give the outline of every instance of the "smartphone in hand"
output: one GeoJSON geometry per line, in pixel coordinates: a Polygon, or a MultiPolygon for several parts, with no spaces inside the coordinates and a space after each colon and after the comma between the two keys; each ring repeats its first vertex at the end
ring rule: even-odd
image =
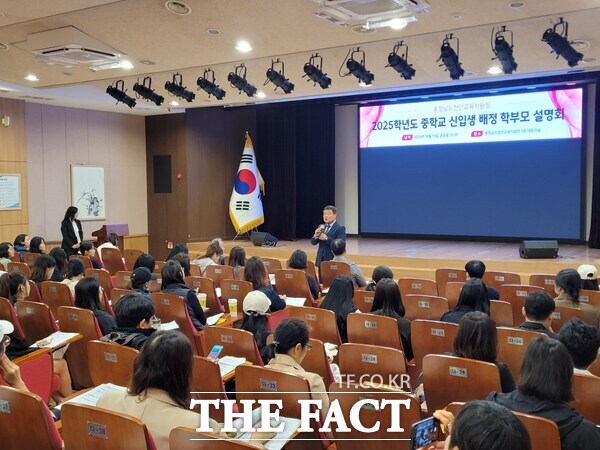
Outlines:
{"type": "Polygon", "coordinates": [[[433,417],[431,417],[412,424],[411,430],[411,450],[415,450],[439,440],[440,432],[440,424],[439,420],[433,417]]]}
{"type": "Polygon", "coordinates": [[[214,361],[215,360],[219,357],[219,355],[223,349],[223,346],[221,345],[214,345],[207,357],[209,359],[214,361]]]}

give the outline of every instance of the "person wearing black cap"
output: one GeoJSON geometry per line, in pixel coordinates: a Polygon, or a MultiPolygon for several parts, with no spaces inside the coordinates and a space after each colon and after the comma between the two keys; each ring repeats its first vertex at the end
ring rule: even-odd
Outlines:
{"type": "Polygon", "coordinates": [[[131,279],[131,287],[135,292],[150,298],[150,292],[148,289],[148,283],[152,280],[156,280],[157,276],[151,272],[148,268],[144,267],[139,267],[132,272],[131,279]]]}

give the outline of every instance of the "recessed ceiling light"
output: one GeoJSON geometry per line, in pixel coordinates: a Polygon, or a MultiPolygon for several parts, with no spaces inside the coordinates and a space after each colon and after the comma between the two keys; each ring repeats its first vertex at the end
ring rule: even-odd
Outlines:
{"type": "Polygon", "coordinates": [[[494,75],[498,75],[503,73],[503,70],[497,66],[491,66],[487,71],[488,74],[494,75]]]}
{"type": "Polygon", "coordinates": [[[23,78],[27,79],[25,80],[32,81],[39,81],[39,78],[33,74],[29,74],[23,78]]]}
{"type": "Polygon", "coordinates": [[[191,12],[191,8],[186,4],[180,1],[175,1],[171,0],[164,3],[167,10],[177,15],[189,15],[191,12]]]}
{"type": "Polygon", "coordinates": [[[583,58],[582,62],[587,63],[592,63],[596,61],[597,59],[593,57],[585,57],[587,58],[583,58]]]}
{"type": "Polygon", "coordinates": [[[71,72],[63,72],[63,75],[67,76],[71,76],[74,74],[71,72]]]}
{"type": "Polygon", "coordinates": [[[252,48],[249,42],[244,40],[240,41],[238,41],[235,47],[238,51],[245,53],[249,52],[253,49],[252,48]]]}
{"type": "Polygon", "coordinates": [[[584,50],[590,47],[590,43],[588,41],[582,40],[575,40],[570,43],[575,50],[580,51],[584,50]]]}
{"type": "Polygon", "coordinates": [[[206,33],[216,36],[221,34],[220,30],[219,30],[215,28],[208,28],[206,33]]]}
{"type": "Polygon", "coordinates": [[[458,14],[455,14],[451,15],[451,17],[453,20],[458,20],[462,19],[462,15],[458,14]]]}
{"type": "Polygon", "coordinates": [[[390,21],[388,26],[393,29],[396,30],[400,30],[404,28],[408,25],[408,22],[400,18],[398,18],[390,21]]]}
{"type": "Polygon", "coordinates": [[[508,4],[509,8],[515,9],[519,9],[525,6],[526,4],[526,2],[522,1],[513,1],[508,4]]]}
{"type": "Polygon", "coordinates": [[[175,107],[178,106],[179,106],[179,102],[175,101],[172,101],[171,100],[170,105],[175,107]]]}
{"type": "Polygon", "coordinates": [[[376,32],[376,28],[367,28],[363,25],[355,25],[351,27],[352,31],[359,34],[368,34],[376,32]]]}
{"type": "Polygon", "coordinates": [[[129,61],[128,60],[124,60],[120,62],[120,67],[124,69],[131,69],[133,68],[133,64],[129,61]]]}
{"type": "Polygon", "coordinates": [[[137,60],[138,62],[144,65],[156,65],[156,62],[152,60],[146,58],[142,58],[137,60]]]}
{"type": "Polygon", "coordinates": [[[255,94],[255,97],[260,98],[265,98],[266,96],[265,92],[259,91],[255,94]]]}

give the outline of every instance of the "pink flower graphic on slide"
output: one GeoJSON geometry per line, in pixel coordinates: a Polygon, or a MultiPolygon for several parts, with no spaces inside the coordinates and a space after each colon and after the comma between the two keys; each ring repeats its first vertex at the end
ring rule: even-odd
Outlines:
{"type": "Polygon", "coordinates": [[[380,105],[379,106],[365,107],[360,108],[360,122],[359,126],[360,130],[360,148],[365,148],[369,147],[369,139],[372,132],[376,124],[379,120],[383,114],[384,106],[380,105]]]}
{"type": "Polygon", "coordinates": [[[559,90],[549,91],[550,98],[556,109],[562,109],[569,132],[571,138],[582,138],[582,89],[569,89],[567,90],[559,90]]]}

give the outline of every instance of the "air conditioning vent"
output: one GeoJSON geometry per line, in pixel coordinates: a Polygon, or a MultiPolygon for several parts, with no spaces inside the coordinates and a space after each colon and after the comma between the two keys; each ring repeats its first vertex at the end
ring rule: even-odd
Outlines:
{"type": "Polygon", "coordinates": [[[370,22],[383,20],[393,18],[402,18],[413,17],[417,14],[429,13],[429,5],[427,1],[423,0],[314,0],[320,7],[316,15],[327,15],[335,18],[347,24],[351,22],[370,22]]]}

